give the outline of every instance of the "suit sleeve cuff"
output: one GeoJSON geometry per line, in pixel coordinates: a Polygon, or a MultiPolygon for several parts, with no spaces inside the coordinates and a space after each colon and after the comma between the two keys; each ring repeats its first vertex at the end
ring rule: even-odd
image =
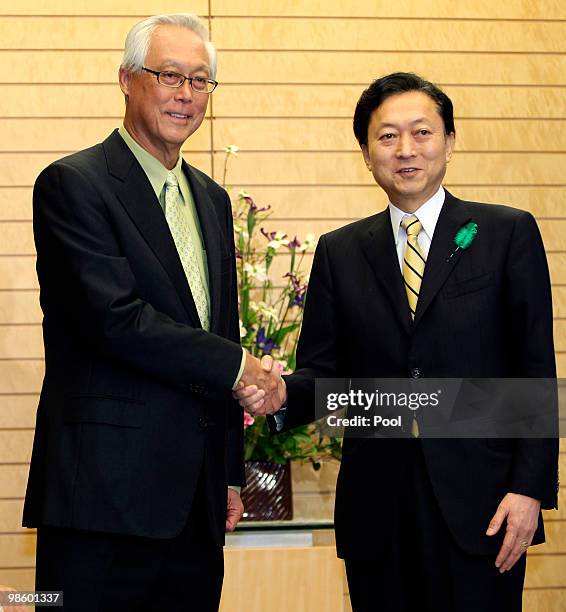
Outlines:
{"type": "Polygon", "coordinates": [[[242,346],[242,355],[240,367],[238,372],[234,383],[231,390],[235,390],[239,383],[244,371],[246,360],[246,352],[244,348],[242,346]]]}

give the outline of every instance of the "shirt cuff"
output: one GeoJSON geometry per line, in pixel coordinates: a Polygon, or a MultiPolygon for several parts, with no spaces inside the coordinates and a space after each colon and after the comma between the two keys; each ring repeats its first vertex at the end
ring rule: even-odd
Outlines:
{"type": "Polygon", "coordinates": [[[279,432],[283,429],[284,425],[286,409],[286,406],[282,406],[277,412],[273,414],[273,418],[275,419],[277,432],[279,432]]]}
{"type": "Polygon", "coordinates": [[[239,496],[241,493],[241,488],[240,486],[232,485],[228,485],[228,488],[233,490],[237,492],[239,496]]]}
{"type": "Polygon", "coordinates": [[[239,383],[244,371],[246,360],[246,352],[244,348],[242,346],[242,355],[240,367],[233,385],[232,390],[235,390],[239,383]]]}

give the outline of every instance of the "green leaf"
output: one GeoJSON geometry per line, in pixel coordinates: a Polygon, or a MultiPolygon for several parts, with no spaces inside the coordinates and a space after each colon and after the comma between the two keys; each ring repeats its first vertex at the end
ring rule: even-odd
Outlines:
{"type": "Polygon", "coordinates": [[[287,335],[296,329],[300,326],[299,322],[290,325],[286,327],[280,328],[274,336],[275,344],[280,345],[287,335]]]}

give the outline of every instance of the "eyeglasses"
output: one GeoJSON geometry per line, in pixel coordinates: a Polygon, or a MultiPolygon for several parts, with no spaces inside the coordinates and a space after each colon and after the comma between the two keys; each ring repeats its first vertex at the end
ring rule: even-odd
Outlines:
{"type": "Polygon", "coordinates": [[[158,83],[167,87],[174,88],[180,88],[187,79],[191,88],[195,92],[208,94],[212,93],[219,83],[213,79],[209,79],[199,76],[187,76],[171,71],[155,71],[142,66],[142,70],[143,70],[156,76],[158,83]]]}

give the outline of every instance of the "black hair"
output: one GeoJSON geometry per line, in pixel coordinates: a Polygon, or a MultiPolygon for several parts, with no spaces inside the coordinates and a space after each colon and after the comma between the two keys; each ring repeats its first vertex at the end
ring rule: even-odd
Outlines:
{"type": "Polygon", "coordinates": [[[412,91],[421,91],[426,94],[436,103],[437,109],[443,121],[446,134],[455,133],[452,101],[440,88],[416,74],[412,73],[396,72],[380,78],[372,82],[370,86],[363,91],[356,106],[353,122],[354,133],[360,145],[367,145],[368,135],[368,128],[372,114],[389,96],[412,91]]]}

